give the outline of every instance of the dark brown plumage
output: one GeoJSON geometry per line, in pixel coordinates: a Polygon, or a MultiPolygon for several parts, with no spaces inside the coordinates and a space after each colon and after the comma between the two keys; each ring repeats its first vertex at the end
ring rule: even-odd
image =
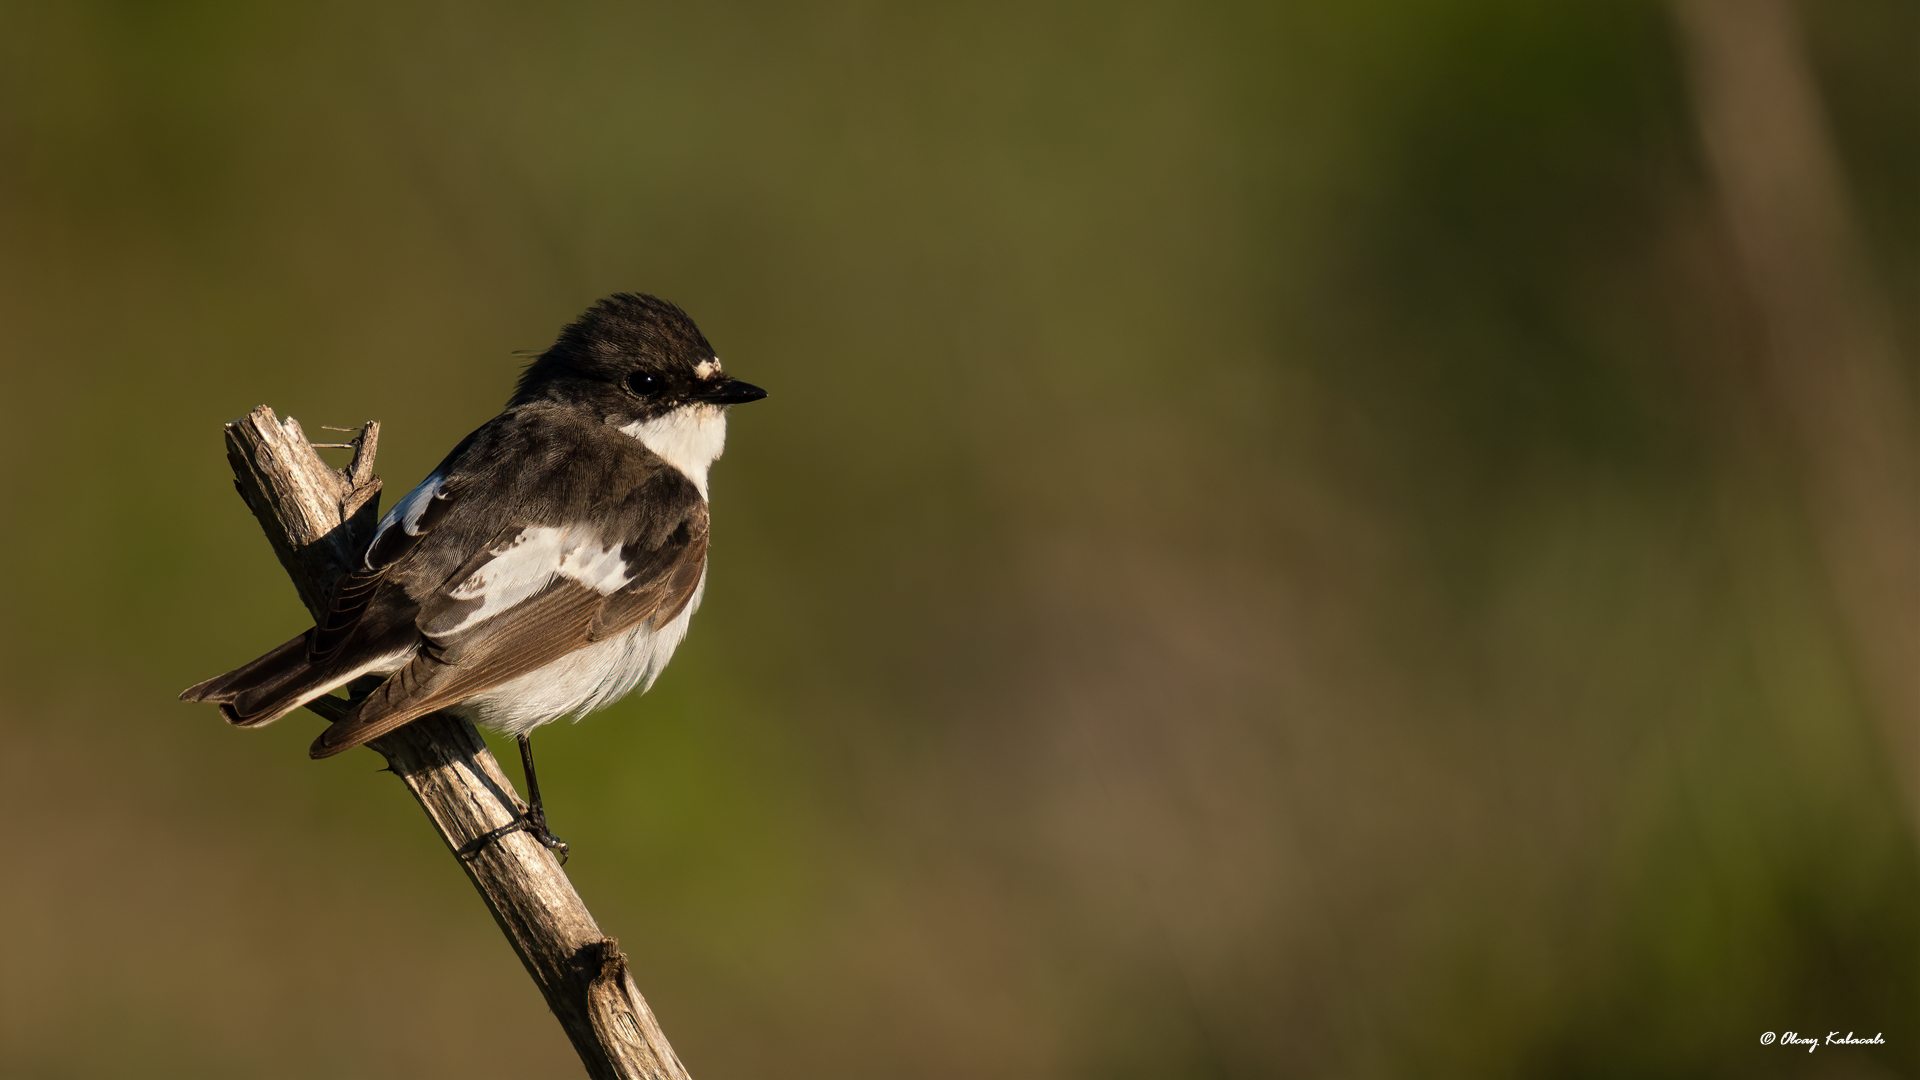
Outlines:
{"type": "Polygon", "coordinates": [[[341,580],[317,626],[246,665],[184,691],[182,699],[215,703],[230,723],[264,725],[365,673],[386,673],[388,678],[313,742],[312,757],[332,757],[436,710],[451,710],[515,735],[564,715],[577,715],[650,684],[677,645],[704,585],[708,544],[706,470],[723,443],[725,406],[764,397],[762,391],[724,376],[706,340],[679,309],[650,297],[622,294],[599,302],[529,367],[507,409],[462,441],[424,482],[388,511],[359,568],[341,580]]]}

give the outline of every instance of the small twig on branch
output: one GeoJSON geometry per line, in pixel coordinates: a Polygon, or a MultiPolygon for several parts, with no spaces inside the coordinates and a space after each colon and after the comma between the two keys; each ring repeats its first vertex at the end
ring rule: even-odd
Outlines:
{"type": "MultiPolygon", "coordinates": [[[[684,1080],[688,1077],[632,979],[618,944],[601,931],[552,854],[518,825],[525,806],[471,724],[443,714],[431,714],[371,743],[408,787],[479,893],[562,1025],[591,1077],[684,1080]]],[[[362,552],[377,521],[378,478],[372,473],[379,424],[368,422],[351,444],[355,458],[345,470],[330,469],[314,451],[296,420],[281,420],[265,405],[226,427],[227,446],[240,494],[254,512],[309,611],[318,616],[335,581],[362,552]]],[[[343,699],[322,696],[309,707],[333,720],[346,709],[343,699]]]]}

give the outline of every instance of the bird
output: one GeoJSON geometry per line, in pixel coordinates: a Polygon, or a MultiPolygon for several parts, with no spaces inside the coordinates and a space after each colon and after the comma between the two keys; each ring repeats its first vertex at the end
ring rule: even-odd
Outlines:
{"type": "Polygon", "coordinates": [[[705,590],[709,541],[709,469],[723,451],[729,407],[765,398],[766,391],[727,375],[714,350],[684,310],[650,295],[620,292],[597,301],[525,368],[505,409],[470,434],[381,518],[357,564],[339,580],[314,626],[259,658],[181,692],[181,700],[216,704],[226,721],[245,728],[263,726],[365,675],[384,677],[311,743],[311,758],[331,758],[439,710],[517,739],[530,792],[524,827],[564,857],[567,847],[549,832],[533,769],[530,732],[562,717],[578,718],[652,685],[683,639],[705,590]]]}

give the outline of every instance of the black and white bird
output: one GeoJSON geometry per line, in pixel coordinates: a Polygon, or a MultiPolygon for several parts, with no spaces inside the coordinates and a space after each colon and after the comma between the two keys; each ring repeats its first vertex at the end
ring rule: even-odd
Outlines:
{"type": "Polygon", "coordinates": [[[724,447],[727,407],[765,397],[765,391],[727,376],[712,348],[684,311],[652,296],[619,293],[596,303],[526,368],[506,409],[466,438],[380,521],[360,565],[341,579],[319,624],[261,657],[182,692],[182,700],[214,703],[233,725],[266,725],[366,674],[387,677],[312,742],[311,757],[330,758],[437,710],[451,712],[518,740],[528,774],[532,830],[552,847],[532,772],[529,732],[561,717],[577,718],[651,686],[685,635],[704,590],[709,536],[708,472],[724,447]]]}

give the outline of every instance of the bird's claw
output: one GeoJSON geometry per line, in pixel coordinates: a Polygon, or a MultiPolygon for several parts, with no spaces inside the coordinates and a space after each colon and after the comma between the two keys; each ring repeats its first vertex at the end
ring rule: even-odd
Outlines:
{"type": "Polygon", "coordinates": [[[555,852],[562,866],[566,863],[571,847],[548,830],[543,807],[533,806],[524,813],[517,824],[545,847],[555,852]]]}

